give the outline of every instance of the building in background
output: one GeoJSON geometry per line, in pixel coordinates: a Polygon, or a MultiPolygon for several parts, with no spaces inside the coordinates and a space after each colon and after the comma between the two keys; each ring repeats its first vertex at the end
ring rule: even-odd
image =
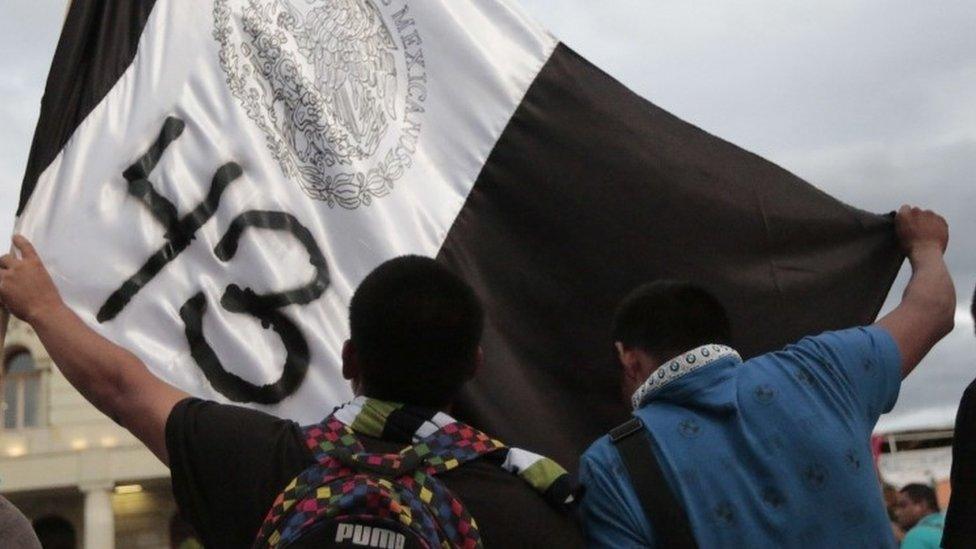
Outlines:
{"type": "Polygon", "coordinates": [[[144,548],[170,548],[170,524],[176,509],[171,493],[168,469],[135,438],[88,403],[59,372],[29,326],[11,318],[3,351],[2,394],[2,429],[0,433],[0,492],[16,505],[33,521],[47,517],[46,523],[56,528],[71,527],[83,549],[144,548]]]}
{"type": "Polygon", "coordinates": [[[888,433],[882,435],[883,444],[878,466],[881,477],[887,483],[897,488],[913,483],[919,483],[929,485],[935,489],[940,508],[944,511],[948,504],[950,493],[949,479],[951,470],[953,431],[952,426],[948,426],[943,429],[920,430],[888,433]]]}

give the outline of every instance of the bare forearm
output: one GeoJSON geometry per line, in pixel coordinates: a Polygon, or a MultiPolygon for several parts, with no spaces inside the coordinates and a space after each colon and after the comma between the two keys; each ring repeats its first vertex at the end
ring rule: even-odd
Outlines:
{"type": "Polygon", "coordinates": [[[0,299],[11,312],[32,325],[51,357],[72,385],[97,408],[130,431],[166,464],[168,459],[165,441],[165,425],[174,406],[188,395],[154,376],[135,355],[97,334],[66,306],[33,245],[24,237],[15,234],[14,244],[23,257],[19,258],[11,254],[0,257],[0,299]]]}
{"type": "Polygon", "coordinates": [[[926,248],[909,254],[913,273],[899,306],[877,322],[893,336],[902,355],[902,378],[907,377],[935,344],[954,328],[955,289],[939,248],[926,248]]]}
{"type": "Polygon", "coordinates": [[[84,323],[76,314],[62,303],[45,309],[28,319],[56,364],[72,385],[94,406],[134,434],[164,463],[169,463],[165,440],[165,425],[173,406],[188,395],[154,376],[135,355],[98,334],[84,323]]]}
{"type": "Polygon", "coordinates": [[[145,369],[143,363],[132,353],[106,339],[87,326],[69,307],[62,305],[41,312],[29,321],[55,363],[71,384],[90,402],[117,422],[123,423],[118,415],[119,405],[118,400],[125,391],[125,374],[145,369]]]}
{"type": "Polygon", "coordinates": [[[940,337],[946,335],[953,329],[956,300],[955,288],[946,264],[940,250],[930,247],[911,254],[909,258],[913,271],[912,276],[904,292],[902,304],[927,311],[930,315],[934,329],[940,337]]]}

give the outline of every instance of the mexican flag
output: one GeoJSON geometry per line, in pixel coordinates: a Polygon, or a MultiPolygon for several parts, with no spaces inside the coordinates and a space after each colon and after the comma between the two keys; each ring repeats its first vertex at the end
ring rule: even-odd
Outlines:
{"type": "Polygon", "coordinates": [[[434,256],[471,282],[487,306],[486,367],[467,390],[456,414],[509,442],[551,455],[572,467],[582,448],[626,415],[608,333],[614,305],[635,285],[658,278],[686,278],[712,289],[730,309],[738,348],[746,356],[773,349],[813,332],[872,322],[902,261],[890,219],[840,203],[786,171],[681,120],[640,98],[553,37],[510,0],[73,0],[51,69],[21,195],[16,230],[33,240],[67,302],[97,331],[136,353],[159,378],[200,397],[252,406],[303,422],[318,421],[352,394],[340,374],[340,349],[348,334],[347,306],[357,285],[376,265],[398,255],[434,256]]]}

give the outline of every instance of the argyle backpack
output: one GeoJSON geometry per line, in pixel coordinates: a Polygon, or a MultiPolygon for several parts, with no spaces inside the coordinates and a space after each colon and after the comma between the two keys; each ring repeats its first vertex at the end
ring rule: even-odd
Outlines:
{"type": "Polygon", "coordinates": [[[331,415],[321,424],[303,428],[305,441],[317,462],[300,473],[276,499],[261,528],[254,544],[254,548],[341,547],[371,547],[395,549],[475,548],[483,546],[477,525],[462,503],[436,476],[467,462],[505,448],[502,443],[469,426],[455,422],[446,425],[396,454],[372,454],[367,452],[352,430],[331,415]]]}

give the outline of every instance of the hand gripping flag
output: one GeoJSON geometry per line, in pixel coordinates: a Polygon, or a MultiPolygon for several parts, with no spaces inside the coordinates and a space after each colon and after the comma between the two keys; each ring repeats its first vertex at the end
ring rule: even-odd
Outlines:
{"type": "Polygon", "coordinates": [[[551,454],[572,466],[584,445],[620,419],[625,411],[610,356],[608,327],[614,305],[635,284],[662,277],[691,279],[713,289],[730,309],[739,349],[745,356],[769,350],[809,333],[872,321],[901,262],[890,220],[842,204],[776,166],[694,127],[641,99],[550,36],[508,0],[73,0],[55,55],[22,189],[16,229],[35,241],[66,301],[97,331],[135,352],[157,376],[200,397],[247,404],[304,422],[318,421],[351,393],[338,370],[350,296],[364,275],[384,260],[406,253],[436,257],[471,282],[487,305],[486,368],[466,392],[458,414],[506,440],[551,454]]]}

